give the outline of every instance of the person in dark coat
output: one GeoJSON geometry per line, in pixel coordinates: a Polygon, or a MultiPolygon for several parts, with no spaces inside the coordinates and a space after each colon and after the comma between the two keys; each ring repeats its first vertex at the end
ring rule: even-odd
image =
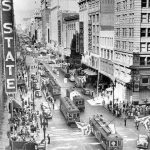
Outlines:
{"type": "Polygon", "coordinates": [[[125,115],[124,120],[124,125],[126,128],[127,117],[125,115]]]}
{"type": "Polygon", "coordinates": [[[47,138],[48,140],[48,144],[50,144],[50,135],[48,133],[47,138]]]}

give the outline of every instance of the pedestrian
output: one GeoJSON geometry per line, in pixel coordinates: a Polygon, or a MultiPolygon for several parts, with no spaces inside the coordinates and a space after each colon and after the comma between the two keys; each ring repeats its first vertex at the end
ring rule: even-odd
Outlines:
{"type": "Polygon", "coordinates": [[[48,144],[50,144],[50,135],[48,133],[47,138],[48,140],[48,144]]]}
{"type": "Polygon", "coordinates": [[[125,115],[124,120],[124,125],[126,128],[127,117],[125,115]]]}
{"type": "Polygon", "coordinates": [[[138,131],[139,128],[139,122],[136,122],[136,127],[138,131]]]}

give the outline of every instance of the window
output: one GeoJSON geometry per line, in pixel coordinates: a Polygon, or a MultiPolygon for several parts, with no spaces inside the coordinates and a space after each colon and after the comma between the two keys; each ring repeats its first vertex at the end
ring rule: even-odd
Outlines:
{"type": "Polygon", "coordinates": [[[148,13],[148,24],[150,21],[150,13],[148,13]]]}
{"type": "Polygon", "coordinates": [[[129,37],[133,37],[134,35],[134,28],[129,28],[129,37]]]}
{"type": "Polygon", "coordinates": [[[99,47],[97,47],[97,53],[99,56],[99,47]]]}
{"type": "Polygon", "coordinates": [[[140,48],[141,46],[141,52],[146,52],[146,43],[141,43],[140,48]]]}
{"type": "Polygon", "coordinates": [[[123,2],[123,9],[127,9],[127,0],[126,0],[124,1],[123,2]]]}
{"type": "Polygon", "coordinates": [[[150,57],[147,57],[147,65],[150,65],[150,57]]]}
{"type": "Polygon", "coordinates": [[[95,46],[93,46],[93,51],[95,54],[95,46]]]}
{"type": "Polygon", "coordinates": [[[95,33],[95,25],[93,25],[93,33],[95,33]]]}
{"type": "Polygon", "coordinates": [[[146,28],[141,28],[141,37],[146,37],[146,28]]]}
{"type": "Polygon", "coordinates": [[[95,15],[93,15],[93,22],[95,22],[95,15]]]}
{"type": "Polygon", "coordinates": [[[97,33],[99,33],[99,25],[97,25],[97,33]]]}
{"type": "MultiPolygon", "coordinates": [[[[147,51],[150,52],[150,43],[147,43],[147,51]]],[[[146,43],[145,42],[145,44],[146,44],[146,43]]]]}
{"type": "Polygon", "coordinates": [[[134,0],[130,0],[130,9],[134,8],[134,0]]]}
{"type": "Polygon", "coordinates": [[[140,65],[145,65],[146,57],[140,57],[140,65]]]}
{"type": "Polygon", "coordinates": [[[117,31],[116,36],[118,36],[119,38],[120,34],[120,28],[117,28],[117,31]]]}
{"type": "Polygon", "coordinates": [[[129,42],[129,50],[132,51],[133,51],[133,42],[129,42]]]}
{"type": "Polygon", "coordinates": [[[97,36],[97,44],[99,44],[99,36],[97,36]]]}
{"type": "Polygon", "coordinates": [[[122,44],[122,48],[124,49],[128,48],[127,47],[126,41],[123,41],[122,44]]]}
{"type": "Polygon", "coordinates": [[[95,36],[93,36],[93,42],[95,45],[95,36]]]}
{"type": "Polygon", "coordinates": [[[97,19],[97,22],[99,22],[99,14],[96,15],[97,19]]]}
{"type": "Polygon", "coordinates": [[[148,35],[146,36],[150,37],[150,28],[148,28],[148,35]]]}
{"type": "Polygon", "coordinates": [[[147,5],[147,0],[143,0],[140,2],[142,2],[141,6],[144,7],[148,6],[147,5]]]}
{"type": "Polygon", "coordinates": [[[107,59],[110,59],[110,54],[108,49],[107,52],[107,59]]]}
{"type": "Polygon", "coordinates": [[[146,23],[147,21],[147,14],[146,13],[142,13],[141,16],[141,21],[142,23],[146,23]]]}
{"type": "Polygon", "coordinates": [[[142,79],[142,83],[146,83],[144,84],[148,83],[148,78],[144,78],[144,76],[142,79]]]}
{"type": "Polygon", "coordinates": [[[126,37],[127,35],[127,29],[125,28],[123,28],[123,37],[126,37]]]}

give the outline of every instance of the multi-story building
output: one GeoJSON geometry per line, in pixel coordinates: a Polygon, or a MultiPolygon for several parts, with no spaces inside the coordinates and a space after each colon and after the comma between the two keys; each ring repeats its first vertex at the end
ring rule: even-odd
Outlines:
{"type": "Polygon", "coordinates": [[[83,34],[84,34],[83,38],[83,42],[84,46],[82,47],[84,47],[83,52],[84,50],[82,57],[82,63],[88,66],[89,64],[90,66],[89,62],[89,58],[88,43],[88,18],[89,20],[88,15],[88,5],[87,0],[80,0],[78,4],[79,4],[79,21],[82,22],[83,22],[83,26],[84,30],[83,34]]]}
{"type": "Polygon", "coordinates": [[[114,22],[113,18],[114,12],[114,2],[113,0],[109,1],[103,0],[88,0],[88,8],[89,22],[88,27],[91,28],[92,28],[92,33],[89,35],[92,40],[91,44],[89,46],[90,58],[90,66],[95,69],[98,70],[99,62],[99,56],[100,52],[99,43],[99,32],[105,30],[113,30],[114,22]]]}
{"type": "Polygon", "coordinates": [[[115,52],[114,56],[115,70],[115,77],[117,80],[116,91],[117,91],[119,100],[134,101],[142,103],[149,100],[150,94],[149,90],[150,84],[150,51],[149,53],[150,47],[150,27],[149,29],[150,23],[150,1],[146,0],[116,0],[115,3],[115,52]]]}
{"type": "Polygon", "coordinates": [[[46,44],[50,42],[50,32],[49,21],[50,7],[50,0],[41,0],[41,9],[42,23],[42,41],[40,41],[44,44],[46,44]]]}
{"type": "Polygon", "coordinates": [[[50,2],[50,9],[49,20],[50,36],[51,43],[55,43],[55,45],[59,45],[58,42],[58,20],[59,20],[58,18],[60,14],[58,14],[62,11],[67,10],[78,12],[79,10],[77,0],[49,0],[50,2]]]}
{"type": "MultiPolygon", "coordinates": [[[[114,81],[114,69],[113,60],[114,44],[114,31],[100,31],[99,36],[99,40],[100,56],[100,62],[99,69],[100,73],[104,75],[105,76],[101,76],[101,82],[103,82],[106,80],[103,78],[107,77],[113,81],[114,81]]],[[[103,86],[102,89],[104,88],[103,86]]]]}
{"type": "Polygon", "coordinates": [[[80,31],[79,26],[80,28],[79,23],[80,25],[79,20],[79,14],[77,13],[75,14],[64,18],[66,26],[66,47],[65,49],[70,52],[70,63],[73,67],[74,64],[81,64],[80,45],[79,47],[80,42],[79,39],[80,41],[79,33],[80,31]]]}

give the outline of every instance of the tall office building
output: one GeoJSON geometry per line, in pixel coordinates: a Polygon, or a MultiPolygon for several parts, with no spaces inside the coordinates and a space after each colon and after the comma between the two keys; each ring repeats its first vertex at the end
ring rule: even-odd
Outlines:
{"type": "Polygon", "coordinates": [[[149,100],[150,94],[150,0],[115,0],[115,39],[114,62],[115,71],[114,74],[117,80],[115,96],[121,101],[125,100],[126,101],[133,101],[137,103],[144,103],[149,100]]]}

